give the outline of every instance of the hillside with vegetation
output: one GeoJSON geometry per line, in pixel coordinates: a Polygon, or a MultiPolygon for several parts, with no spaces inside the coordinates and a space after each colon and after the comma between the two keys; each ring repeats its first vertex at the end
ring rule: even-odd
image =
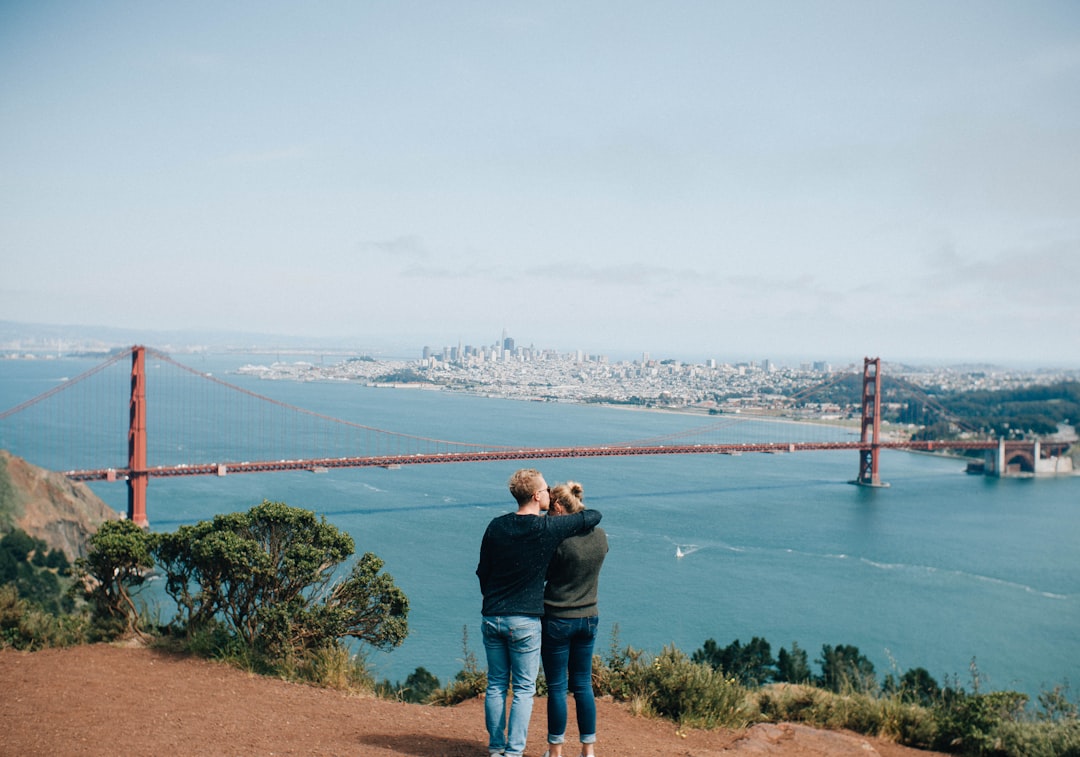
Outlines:
{"type": "MultiPolygon", "coordinates": [[[[392,649],[408,636],[409,602],[373,552],[354,557],[354,540],[314,512],[266,501],[245,512],[223,514],[170,532],[150,533],[123,519],[104,519],[78,550],[82,555],[70,563],[64,551],[16,527],[0,536],[0,565],[4,570],[0,596],[0,649],[33,650],[130,639],[163,652],[212,658],[253,673],[396,702],[455,707],[481,699],[487,679],[463,632],[461,670],[445,683],[418,667],[404,682],[376,681],[366,663],[364,648],[392,649]],[[155,576],[176,605],[170,618],[145,604],[139,592],[155,576]]],[[[924,668],[879,677],[871,662],[850,644],[824,645],[815,660],[795,643],[774,653],[763,637],[721,646],[711,638],[690,655],[674,647],[649,652],[621,644],[616,627],[609,649],[594,657],[593,682],[598,696],[648,721],[665,721],[682,734],[690,729],[741,731],[763,725],[799,723],[817,729],[853,731],[882,742],[955,754],[1022,756],[1080,755],[1080,720],[1066,684],[1042,693],[1034,702],[1018,691],[984,691],[973,660],[970,682],[934,680],[924,668]]],[[[6,501],[26,504],[32,498],[16,485],[26,480],[35,492],[43,475],[8,475],[6,501]]],[[[19,658],[1,654],[0,675],[19,658]]],[[[832,753],[795,750],[781,753],[792,755],[832,753]]],[[[450,754],[438,751],[407,751],[411,754],[450,754]]],[[[20,467],[5,457],[6,470],[20,467]]]]}
{"type": "MultiPolygon", "coordinates": [[[[966,432],[978,431],[1006,438],[1021,438],[1031,435],[1047,436],[1057,434],[1063,425],[1073,427],[1080,424],[1080,381],[1065,381],[994,390],[965,390],[949,388],[941,384],[919,385],[902,377],[886,375],[882,378],[882,420],[893,424],[911,424],[919,427],[916,438],[941,439],[955,438],[966,432]]],[[[815,402],[825,402],[856,408],[861,404],[862,377],[852,374],[815,390],[812,395],[815,402]]]]}

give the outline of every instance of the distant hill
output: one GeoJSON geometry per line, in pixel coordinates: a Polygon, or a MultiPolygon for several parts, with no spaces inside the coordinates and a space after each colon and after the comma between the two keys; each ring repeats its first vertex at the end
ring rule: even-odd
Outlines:
{"type": "Polygon", "coordinates": [[[104,521],[121,518],[120,514],[110,508],[84,484],[71,481],[61,474],[37,467],[0,449],[0,535],[19,527],[31,536],[44,541],[50,549],[61,549],[71,561],[85,554],[87,541],[104,521]]]}
{"type": "Polygon", "coordinates": [[[369,352],[376,354],[420,354],[420,345],[402,345],[400,341],[376,335],[349,337],[183,329],[122,328],[90,325],[67,325],[28,323],[0,320],[0,351],[63,354],[94,352],[104,353],[136,344],[148,345],[164,351],[190,351],[242,349],[249,350],[263,349],[272,351],[286,347],[369,352]]]}

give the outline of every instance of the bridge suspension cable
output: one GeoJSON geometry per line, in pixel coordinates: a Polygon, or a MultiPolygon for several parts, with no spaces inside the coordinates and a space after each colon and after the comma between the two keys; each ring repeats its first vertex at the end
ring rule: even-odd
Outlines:
{"type": "MultiPolygon", "coordinates": [[[[884,441],[878,438],[879,405],[868,414],[868,401],[880,402],[880,384],[871,385],[863,372],[863,435],[857,443],[849,438],[856,433],[849,424],[801,423],[765,413],[723,413],[715,422],[695,425],[648,438],[575,447],[538,447],[532,444],[482,444],[388,431],[301,407],[250,390],[184,364],[156,349],[136,346],[110,356],[106,361],[0,414],[0,445],[17,452],[24,445],[41,458],[26,457],[40,466],[63,471],[74,480],[125,480],[137,495],[149,478],[250,472],[499,460],[517,460],[626,455],[763,452],[789,452],[818,449],[858,449],[862,460],[858,482],[877,482],[877,450],[884,448],[911,449],[988,448],[997,442],[970,440],[961,443],[884,441]],[[129,376],[110,369],[129,357],[133,363],[129,376]]],[[[852,373],[838,372],[824,382],[787,397],[776,395],[778,404],[795,405],[820,392],[852,380],[852,373]]],[[[145,520],[145,508],[134,494],[128,514],[145,520]]],[[[872,377],[880,382],[880,369],[872,377]]]]}

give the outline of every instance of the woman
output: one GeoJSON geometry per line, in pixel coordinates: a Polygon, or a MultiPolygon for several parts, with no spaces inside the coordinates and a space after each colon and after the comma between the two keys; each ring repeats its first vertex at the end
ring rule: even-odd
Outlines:
{"type": "MultiPolygon", "coordinates": [[[[548,688],[547,713],[549,750],[545,757],[561,757],[567,722],[567,691],[573,692],[583,757],[595,757],[596,711],[592,683],[592,656],[598,625],[597,595],[599,573],[608,549],[607,536],[601,528],[597,527],[590,531],[568,538],[561,543],[549,565],[545,590],[545,613],[542,623],[542,660],[548,688]]],[[[574,481],[551,487],[548,517],[573,514],[584,510],[582,486],[574,481]]]]}

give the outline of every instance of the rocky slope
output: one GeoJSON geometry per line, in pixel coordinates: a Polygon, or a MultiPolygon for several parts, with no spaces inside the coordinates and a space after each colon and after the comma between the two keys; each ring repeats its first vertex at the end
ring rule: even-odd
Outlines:
{"type": "Polygon", "coordinates": [[[118,519],[121,515],[109,507],[84,484],[72,482],[61,474],[39,468],[4,450],[0,450],[0,534],[18,527],[34,538],[43,539],[50,549],[61,549],[70,560],[85,554],[87,540],[105,520],[118,519]]]}

